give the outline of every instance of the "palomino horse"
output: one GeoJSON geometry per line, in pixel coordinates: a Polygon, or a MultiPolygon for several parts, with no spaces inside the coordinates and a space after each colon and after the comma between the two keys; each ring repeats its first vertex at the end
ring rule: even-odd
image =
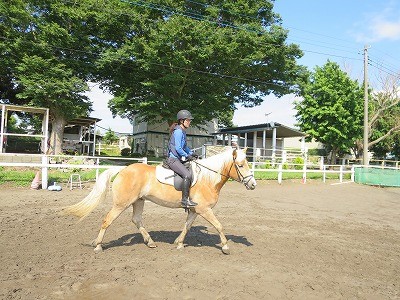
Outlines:
{"type": "MultiPolygon", "coordinates": [[[[142,215],[145,199],[160,205],[171,208],[180,208],[181,192],[177,191],[173,186],[160,183],[156,178],[156,167],[146,164],[136,163],[121,169],[112,168],[105,171],[100,175],[90,194],[80,202],[64,209],[64,212],[82,218],[86,217],[105,197],[111,177],[118,173],[112,184],[113,198],[113,206],[104,219],[97,239],[92,242],[96,253],[102,251],[102,241],[106,230],[117,217],[129,206],[133,206],[133,214],[132,221],[137,227],[148,247],[152,248],[156,245],[142,223],[142,215]]],[[[220,190],[229,178],[242,183],[249,189],[255,189],[256,182],[250,170],[246,157],[246,150],[228,148],[224,152],[196,162],[192,166],[193,170],[198,172],[197,181],[190,191],[190,196],[198,205],[189,209],[186,222],[181,233],[175,241],[178,249],[183,248],[183,242],[197,215],[201,216],[216,228],[220,236],[223,253],[229,254],[229,248],[220,223],[215,216],[212,209],[218,201],[220,190]]]]}

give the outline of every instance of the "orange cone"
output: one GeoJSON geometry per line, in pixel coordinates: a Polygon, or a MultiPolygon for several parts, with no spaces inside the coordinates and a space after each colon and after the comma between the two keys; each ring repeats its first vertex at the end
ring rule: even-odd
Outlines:
{"type": "Polygon", "coordinates": [[[32,189],[39,189],[40,183],[40,171],[37,171],[37,172],[34,179],[33,180],[30,187],[32,189]]]}

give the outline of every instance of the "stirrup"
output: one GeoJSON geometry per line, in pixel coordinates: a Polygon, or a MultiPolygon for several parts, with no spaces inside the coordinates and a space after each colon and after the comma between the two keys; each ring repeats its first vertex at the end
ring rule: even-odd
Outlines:
{"type": "Polygon", "coordinates": [[[181,206],[184,208],[189,208],[194,207],[198,205],[198,203],[194,202],[189,199],[185,200],[182,200],[181,202],[181,206]]]}

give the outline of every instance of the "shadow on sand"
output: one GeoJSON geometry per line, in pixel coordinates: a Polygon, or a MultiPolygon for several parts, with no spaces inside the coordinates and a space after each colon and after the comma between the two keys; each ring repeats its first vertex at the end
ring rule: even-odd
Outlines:
{"type": "MultiPolygon", "coordinates": [[[[200,247],[205,246],[210,247],[219,248],[220,239],[218,233],[209,233],[206,226],[193,226],[188,233],[185,238],[185,245],[195,247],[200,247]]],[[[104,250],[115,247],[126,246],[131,246],[136,244],[140,244],[144,243],[143,239],[140,233],[134,233],[125,235],[115,240],[102,244],[104,250]]],[[[155,243],[164,243],[173,244],[175,240],[181,232],[179,231],[150,231],[149,233],[155,243]]],[[[229,241],[247,246],[252,246],[253,244],[247,240],[247,238],[243,236],[229,235],[229,234],[225,236],[229,241]]]]}

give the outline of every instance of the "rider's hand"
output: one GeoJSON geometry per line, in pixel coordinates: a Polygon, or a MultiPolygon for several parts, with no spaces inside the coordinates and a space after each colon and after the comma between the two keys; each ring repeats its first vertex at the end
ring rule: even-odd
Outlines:
{"type": "Polygon", "coordinates": [[[198,159],[200,157],[196,154],[194,152],[191,156],[195,159],[198,159]]]}
{"type": "Polygon", "coordinates": [[[191,161],[195,159],[196,158],[192,155],[188,155],[186,158],[186,161],[191,161]]]}

